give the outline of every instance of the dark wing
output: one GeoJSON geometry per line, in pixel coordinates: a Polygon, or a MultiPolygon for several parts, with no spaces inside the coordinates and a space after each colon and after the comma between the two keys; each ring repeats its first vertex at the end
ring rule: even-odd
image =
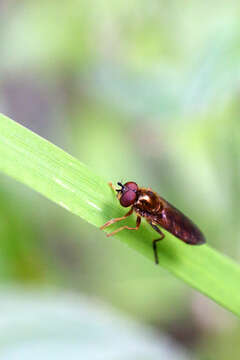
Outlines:
{"type": "Polygon", "coordinates": [[[193,245],[199,245],[205,243],[206,241],[203,234],[193,222],[176,208],[170,204],[165,200],[159,196],[160,199],[163,206],[163,210],[158,214],[154,218],[155,222],[172,234],[182,240],[186,243],[193,245]]]}

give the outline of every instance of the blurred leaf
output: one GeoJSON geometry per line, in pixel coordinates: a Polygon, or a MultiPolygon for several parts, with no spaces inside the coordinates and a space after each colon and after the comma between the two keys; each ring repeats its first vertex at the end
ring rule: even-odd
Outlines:
{"type": "Polygon", "coordinates": [[[152,122],[158,123],[161,116],[161,121],[166,123],[179,120],[179,116],[184,116],[182,122],[188,120],[186,114],[196,114],[196,112],[205,112],[214,105],[220,107],[227,103],[234,96],[238,94],[239,82],[239,56],[236,44],[239,36],[234,21],[231,27],[228,23],[213,29],[208,37],[203,43],[196,54],[192,54],[187,68],[172,64],[162,58],[158,65],[141,72],[137,71],[136,66],[128,67],[120,63],[100,64],[92,75],[92,79],[89,80],[89,90],[98,98],[132,115],[132,121],[146,121],[146,117],[150,118],[152,122]]]}
{"type": "Polygon", "coordinates": [[[132,121],[136,117],[138,122],[145,119],[146,116],[154,118],[158,120],[160,115],[167,117],[174,116],[179,113],[180,109],[179,94],[183,91],[179,87],[179,77],[176,72],[168,66],[162,66],[160,71],[152,73],[148,72],[140,75],[134,71],[130,71],[125,68],[114,66],[110,64],[105,64],[98,68],[89,81],[89,92],[92,92],[95,96],[127,113],[132,115],[132,121]]]}
{"type": "Polygon", "coordinates": [[[186,351],[163,335],[156,334],[150,327],[144,327],[127,319],[112,309],[87,298],[77,296],[73,294],[44,291],[40,292],[34,291],[19,291],[3,288],[0,293],[0,313],[1,317],[0,328],[1,335],[0,342],[0,350],[1,360],[7,360],[32,359],[34,354],[34,359],[55,359],[59,360],[70,359],[120,359],[162,359],[169,358],[173,360],[186,360],[190,358],[186,351]]]}
{"type": "MultiPolygon", "coordinates": [[[[0,119],[0,170],[34,189],[73,213],[80,216],[93,225],[99,226],[109,219],[120,215],[125,212],[117,202],[113,193],[108,186],[106,180],[98,176],[91,170],[74,158],[57,147],[1,114],[0,119]]],[[[206,245],[199,247],[191,247],[178,240],[168,233],[165,240],[158,245],[160,265],[188,283],[234,313],[240,316],[240,295],[238,289],[240,278],[240,267],[231,260],[215,251],[206,245]]],[[[138,232],[122,232],[115,236],[152,261],[154,266],[152,243],[152,239],[156,236],[149,226],[142,225],[138,232]]],[[[132,218],[129,223],[134,223],[132,218]]]]}

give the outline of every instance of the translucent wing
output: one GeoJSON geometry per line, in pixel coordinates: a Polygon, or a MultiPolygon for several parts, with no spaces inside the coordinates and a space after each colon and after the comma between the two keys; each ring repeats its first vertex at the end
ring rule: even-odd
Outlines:
{"type": "Polygon", "coordinates": [[[160,199],[163,206],[163,210],[158,214],[154,216],[154,222],[162,227],[186,243],[193,245],[199,245],[205,243],[206,241],[203,234],[193,222],[181,212],[165,200],[159,196],[160,199]]]}

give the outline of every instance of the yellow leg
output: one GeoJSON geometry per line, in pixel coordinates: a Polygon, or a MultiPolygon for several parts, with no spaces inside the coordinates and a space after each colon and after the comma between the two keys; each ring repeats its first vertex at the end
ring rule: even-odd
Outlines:
{"type": "Polygon", "coordinates": [[[115,218],[110,220],[100,227],[101,231],[102,230],[107,227],[119,221],[123,220],[129,216],[133,213],[133,208],[131,208],[130,211],[127,212],[123,217],[115,218]]]}
{"type": "Polygon", "coordinates": [[[140,226],[141,222],[141,218],[142,217],[138,216],[136,222],[136,227],[123,226],[117,229],[111,233],[107,234],[107,238],[108,237],[112,236],[121,231],[125,229],[132,230],[138,230],[140,226]]]}
{"type": "Polygon", "coordinates": [[[108,185],[115,191],[116,191],[116,187],[111,183],[113,182],[109,182],[108,185]]]}

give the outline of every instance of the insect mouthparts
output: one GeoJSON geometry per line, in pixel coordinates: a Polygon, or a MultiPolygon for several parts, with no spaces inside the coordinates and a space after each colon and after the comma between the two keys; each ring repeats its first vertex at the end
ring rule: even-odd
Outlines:
{"type": "Polygon", "coordinates": [[[118,182],[117,185],[121,186],[123,188],[124,187],[121,182],[118,182]]]}

